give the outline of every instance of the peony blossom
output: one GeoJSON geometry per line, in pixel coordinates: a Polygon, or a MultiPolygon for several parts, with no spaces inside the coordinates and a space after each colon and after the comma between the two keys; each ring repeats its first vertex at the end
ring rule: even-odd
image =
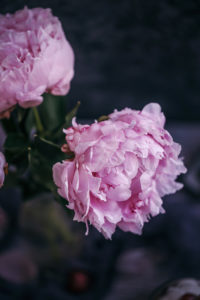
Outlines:
{"type": "Polygon", "coordinates": [[[2,187],[4,182],[5,176],[5,172],[4,170],[6,166],[6,163],[5,158],[2,152],[0,152],[0,188],[2,187]]]}
{"type": "Polygon", "coordinates": [[[73,51],[69,43],[66,39],[58,18],[53,16],[50,9],[37,8],[31,9],[26,8],[22,9],[13,14],[0,15],[0,113],[5,112],[17,104],[25,108],[34,106],[40,104],[43,99],[41,95],[45,92],[49,92],[55,95],[64,95],[69,91],[70,83],[74,73],[74,56],[73,51]]]}
{"type": "Polygon", "coordinates": [[[152,103],[144,107],[142,111],[138,111],[127,108],[121,111],[115,111],[110,115],[108,120],[90,125],[79,125],[73,119],[73,126],[64,131],[69,149],[76,156],[71,160],[65,160],[61,163],[56,163],[53,168],[53,175],[54,181],[58,188],[58,193],[69,202],[68,207],[75,212],[74,220],[92,224],[107,238],[111,237],[117,227],[137,234],[141,234],[144,223],[148,221],[150,216],[154,216],[164,212],[161,196],[173,193],[182,188],[182,184],[175,181],[178,175],[186,172],[182,159],[178,157],[182,147],[174,142],[168,131],[164,129],[165,118],[158,104],[152,103]]]}

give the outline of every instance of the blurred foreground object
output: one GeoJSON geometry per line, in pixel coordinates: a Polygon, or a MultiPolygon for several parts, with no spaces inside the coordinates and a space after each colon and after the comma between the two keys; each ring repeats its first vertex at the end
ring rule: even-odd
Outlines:
{"type": "Polygon", "coordinates": [[[151,299],[152,300],[196,300],[200,299],[200,280],[199,280],[192,278],[186,278],[184,279],[180,279],[169,283],[160,288],[151,299]]]}

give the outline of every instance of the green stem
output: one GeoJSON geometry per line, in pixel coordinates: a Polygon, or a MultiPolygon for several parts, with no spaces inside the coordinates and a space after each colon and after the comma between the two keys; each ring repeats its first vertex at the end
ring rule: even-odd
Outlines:
{"type": "Polygon", "coordinates": [[[61,146],[58,145],[40,136],[36,135],[34,136],[39,139],[43,142],[52,146],[53,147],[60,149],[61,149],[61,146]]]}
{"type": "Polygon", "coordinates": [[[38,111],[36,107],[33,107],[33,111],[35,118],[37,131],[38,130],[41,134],[44,130],[39,114],[38,111]]]}

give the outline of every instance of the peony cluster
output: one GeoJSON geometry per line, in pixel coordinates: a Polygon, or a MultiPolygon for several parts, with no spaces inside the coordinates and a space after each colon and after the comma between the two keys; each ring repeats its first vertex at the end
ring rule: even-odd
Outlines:
{"type": "Polygon", "coordinates": [[[165,118],[158,104],[152,103],[144,107],[142,111],[131,110],[127,108],[121,111],[116,111],[109,115],[109,120],[104,121],[90,125],[78,125],[74,119],[72,128],[64,130],[68,147],[75,156],[73,160],[66,160],[61,163],[56,163],[53,168],[53,175],[54,181],[58,188],[58,193],[69,201],[68,207],[75,212],[74,220],[92,224],[107,238],[111,237],[117,227],[140,235],[144,224],[148,221],[150,216],[155,216],[164,211],[161,197],[173,193],[181,188],[182,184],[175,181],[178,175],[187,171],[179,156],[182,147],[174,142],[169,132],[164,129],[165,118]]]}
{"type": "Polygon", "coordinates": [[[58,18],[53,16],[50,9],[37,8],[29,9],[25,7],[23,10],[18,11],[14,14],[0,15],[0,112],[2,117],[5,111],[8,111],[17,104],[25,108],[37,105],[41,103],[43,99],[41,95],[46,91],[56,95],[64,95],[69,91],[70,83],[74,73],[74,56],[73,51],[65,36],[58,18]]]}
{"type": "Polygon", "coordinates": [[[4,182],[5,176],[4,167],[5,169],[6,163],[5,158],[2,152],[0,152],[0,188],[2,187],[4,182]]]}

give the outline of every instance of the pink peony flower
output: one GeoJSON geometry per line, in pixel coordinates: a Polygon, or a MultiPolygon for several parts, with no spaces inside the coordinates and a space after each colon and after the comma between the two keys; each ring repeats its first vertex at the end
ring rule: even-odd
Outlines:
{"type": "Polygon", "coordinates": [[[65,36],[58,18],[53,16],[50,9],[36,8],[30,10],[26,7],[22,10],[18,11],[14,14],[0,15],[0,113],[6,111],[16,104],[25,108],[37,105],[41,103],[43,99],[41,95],[46,91],[56,95],[64,95],[69,91],[70,83],[74,73],[74,56],[73,51],[65,36]]]}
{"type": "Polygon", "coordinates": [[[182,159],[178,158],[181,149],[180,145],[174,142],[170,134],[164,128],[165,118],[158,104],[152,103],[144,107],[142,111],[132,110],[127,108],[121,111],[115,111],[110,115],[108,120],[90,125],[78,125],[73,119],[73,126],[65,131],[66,136],[66,140],[70,150],[75,153],[75,158],[70,161],[66,160],[61,163],[56,163],[53,167],[53,176],[55,184],[58,186],[58,193],[69,201],[68,207],[75,212],[74,220],[88,222],[93,225],[107,238],[111,238],[117,226],[123,230],[132,232],[137,234],[141,234],[144,223],[148,221],[150,216],[154,216],[164,212],[162,205],[162,196],[173,193],[182,188],[182,184],[175,182],[178,175],[186,172],[182,159]]]}
{"type": "Polygon", "coordinates": [[[2,152],[0,152],[0,188],[2,187],[4,182],[5,176],[5,170],[4,170],[6,166],[6,163],[5,158],[2,152]]]}

